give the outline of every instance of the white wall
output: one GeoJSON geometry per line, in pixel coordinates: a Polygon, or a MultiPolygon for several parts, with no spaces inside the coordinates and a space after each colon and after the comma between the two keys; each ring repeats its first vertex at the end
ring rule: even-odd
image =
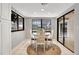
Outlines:
{"type": "MultiPolygon", "coordinates": [[[[25,32],[26,26],[26,20],[24,18],[24,24],[25,28],[24,31],[21,31],[11,32],[11,36],[12,44],[12,49],[16,47],[18,45],[23,41],[26,39],[26,30],[25,32]]],[[[24,17],[20,12],[17,12],[19,11],[14,8],[13,8],[12,4],[11,7],[12,5],[11,9],[20,15],[24,17]]]]}
{"type": "Polygon", "coordinates": [[[74,24],[75,28],[75,41],[76,39],[75,48],[75,54],[79,54],[79,4],[77,4],[74,6],[76,14],[75,22],[74,20],[75,26],[74,24]]]}
{"type": "Polygon", "coordinates": [[[2,50],[2,54],[4,55],[7,54],[5,55],[10,54],[11,54],[11,21],[9,21],[2,19],[1,24],[1,42],[2,46],[1,44],[2,48],[1,46],[2,50]]]}
{"type": "Polygon", "coordinates": [[[32,20],[30,19],[26,19],[25,17],[24,21],[25,25],[24,24],[25,28],[24,31],[20,31],[14,32],[11,33],[12,44],[12,48],[14,48],[15,47],[23,41],[26,40],[31,40],[31,36],[30,31],[32,31],[32,22],[31,24],[32,20]]]}
{"type": "Polygon", "coordinates": [[[0,21],[0,56],[1,54],[2,46],[1,48],[2,43],[1,40],[2,42],[1,37],[1,18],[0,21]]]}
{"type": "Polygon", "coordinates": [[[16,47],[16,46],[26,39],[25,36],[25,31],[19,31],[15,32],[12,32],[11,34],[12,44],[12,48],[16,47]]]}
{"type": "Polygon", "coordinates": [[[33,19],[29,18],[24,19],[27,20],[25,22],[26,28],[25,26],[26,36],[26,40],[31,40],[32,28],[32,20],[33,19]]]}
{"type": "Polygon", "coordinates": [[[26,20],[24,18],[24,25],[25,27],[24,31],[20,31],[12,32],[11,33],[12,44],[12,48],[16,47],[16,46],[26,39],[26,30],[25,32],[26,26],[26,20]]]}
{"type": "Polygon", "coordinates": [[[57,19],[55,18],[51,18],[51,31],[53,31],[53,39],[57,40],[57,19]]]}
{"type": "Polygon", "coordinates": [[[11,5],[6,3],[2,3],[2,5],[0,2],[0,22],[1,20],[0,24],[1,28],[0,29],[1,33],[0,31],[1,36],[0,34],[1,37],[0,38],[0,44],[1,48],[0,46],[1,54],[11,54],[11,5]]]}

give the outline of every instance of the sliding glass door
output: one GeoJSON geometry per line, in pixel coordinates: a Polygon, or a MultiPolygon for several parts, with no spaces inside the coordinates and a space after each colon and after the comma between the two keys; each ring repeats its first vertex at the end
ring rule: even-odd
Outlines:
{"type": "Polygon", "coordinates": [[[58,29],[59,27],[58,32],[58,41],[62,44],[64,44],[63,39],[63,17],[60,17],[58,21],[58,29]]]}
{"type": "Polygon", "coordinates": [[[74,10],[72,10],[70,11],[57,19],[57,41],[60,42],[60,43],[71,51],[74,52],[74,19],[75,13],[74,15],[74,10]]]}
{"type": "Polygon", "coordinates": [[[72,51],[74,51],[74,17],[75,15],[73,10],[72,12],[66,15],[65,16],[65,46],[72,51]]]}

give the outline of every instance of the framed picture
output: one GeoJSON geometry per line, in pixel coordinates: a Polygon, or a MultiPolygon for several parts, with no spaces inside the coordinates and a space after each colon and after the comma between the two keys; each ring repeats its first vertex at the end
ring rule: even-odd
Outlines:
{"type": "Polygon", "coordinates": [[[11,31],[14,32],[19,31],[23,31],[24,29],[24,18],[15,12],[13,11],[11,11],[11,26],[12,24],[11,31]]]}

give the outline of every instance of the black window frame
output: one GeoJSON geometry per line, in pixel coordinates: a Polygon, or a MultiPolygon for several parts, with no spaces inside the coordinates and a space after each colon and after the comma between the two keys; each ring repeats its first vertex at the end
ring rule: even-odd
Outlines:
{"type": "Polygon", "coordinates": [[[11,27],[11,32],[23,31],[24,31],[24,17],[23,17],[15,12],[16,11],[11,10],[11,23],[13,21],[14,17],[13,13],[16,14],[16,18],[15,21],[17,21],[17,29],[16,30],[12,30],[12,29],[11,27]],[[21,29],[19,29],[19,18],[17,17],[21,17],[22,19],[22,24],[23,28],[21,29]]]}
{"type": "MultiPolygon", "coordinates": [[[[41,25],[40,28],[44,28],[43,25],[43,19],[39,19],[41,24],[39,25],[41,25]]],[[[47,31],[45,29],[45,32],[50,32],[51,34],[51,30],[47,31]]],[[[32,33],[35,32],[37,31],[33,31],[33,29],[32,28],[32,33]]],[[[50,21],[50,26],[51,24],[51,19],[49,19],[50,21]]],[[[33,21],[35,19],[32,19],[32,23],[33,21]]],[[[33,25],[32,26],[33,28],[33,25]]],[[[51,28],[50,27],[50,29],[51,29],[51,28]]]]}

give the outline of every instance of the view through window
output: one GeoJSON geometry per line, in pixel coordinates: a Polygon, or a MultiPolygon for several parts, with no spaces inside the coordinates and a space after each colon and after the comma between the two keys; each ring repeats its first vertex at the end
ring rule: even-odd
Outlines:
{"type": "Polygon", "coordinates": [[[34,39],[37,34],[37,32],[39,28],[43,28],[45,31],[45,35],[49,36],[51,32],[51,20],[49,19],[32,19],[32,34],[34,39]]]}

